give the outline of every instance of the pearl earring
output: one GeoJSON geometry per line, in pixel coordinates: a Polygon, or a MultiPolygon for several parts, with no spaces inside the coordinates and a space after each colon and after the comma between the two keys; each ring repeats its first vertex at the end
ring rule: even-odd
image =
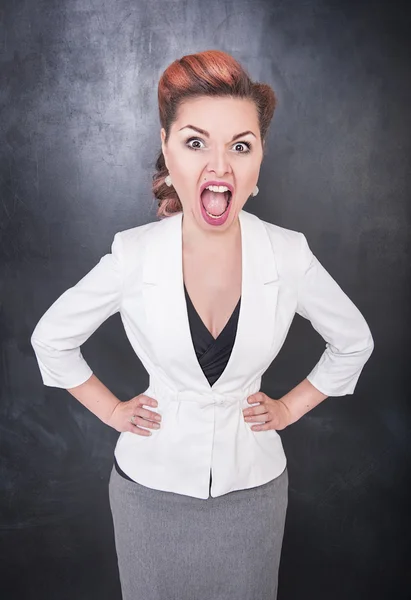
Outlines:
{"type": "Polygon", "coordinates": [[[258,194],[259,190],[258,186],[256,185],[254,190],[252,194],[253,198],[254,197],[258,194]]]}

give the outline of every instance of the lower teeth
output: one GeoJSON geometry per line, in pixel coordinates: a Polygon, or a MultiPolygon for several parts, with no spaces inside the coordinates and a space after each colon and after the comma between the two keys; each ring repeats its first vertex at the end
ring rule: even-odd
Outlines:
{"type": "Polygon", "coordinates": [[[219,218],[225,213],[223,213],[220,215],[214,215],[210,213],[207,210],[205,211],[208,216],[215,219],[219,218]]]}
{"type": "Polygon", "coordinates": [[[209,217],[216,219],[220,218],[228,209],[229,205],[229,202],[228,201],[226,209],[224,211],[221,215],[214,215],[210,213],[205,209],[204,204],[203,206],[206,213],[209,217]]]}

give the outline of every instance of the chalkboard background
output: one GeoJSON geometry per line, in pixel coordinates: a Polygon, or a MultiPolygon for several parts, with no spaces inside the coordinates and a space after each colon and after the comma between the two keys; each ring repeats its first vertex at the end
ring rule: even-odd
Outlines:
{"type": "MultiPolygon", "coordinates": [[[[230,52],[248,69],[253,78],[273,85],[279,100],[268,142],[268,153],[261,169],[259,197],[248,201],[246,210],[279,225],[304,232],[315,254],[363,313],[374,335],[375,351],[364,369],[354,394],[327,400],[281,434],[287,456],[290,480],[289,505],[280,572],[279,599],[402,600],[410,599],[410,406],[410,166],[411,151],[410,12],[405,3],[282,0],[174,1],[1,0],[0,9],[0,343],[0,560],[2,597],[12,600],[40,599],[117,600],[121,598],[107,485],[118,433],[104,425],[65,390],[43,386],[29,338],[36,322],[54,300],[87,273],[109,249],[114,232],[156,220],[150,183],[160,142],[156,97],[158,78],[169,63],[185,54],[215,48],[230,52]]],[[[93,371],[120,398],[126,401],[148,387],[148,375],[132,351],[116,313],[81,348],[93,371]]],[[[306,377],[324,349],[324,342],[307,322],[297,315],[282,351],[264,377],[262,390],[275,399],[306,377]]]]}

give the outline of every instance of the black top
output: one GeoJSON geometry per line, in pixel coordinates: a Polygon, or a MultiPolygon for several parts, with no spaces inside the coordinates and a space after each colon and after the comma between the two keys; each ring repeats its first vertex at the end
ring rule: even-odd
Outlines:
{"type": "Polygon", "coordinates": [[[206,327],[196,310],[184,285],[185,294],[191,334],[192,339],[197,358],[202,369],[211,386],[216,382],[223,372],[231,354],[237,329],[239,311],[241,302],[240,298],[231,316],[225,326],[216,339],[212,335],[206,327]]]}
{"type": "MultiPolygon", "coordinates": [[[[184,289],[191,335],[196,355],[199,363],[211,387],[216,382],[223,372],[227,364],[231,354],[234,343],[237,330],[239,312],[241,303],[241,296],[231,316],[225,326],[216,339],[212,335],[204,324],[191,301],[190,297],[184,283],[184,289]]],[[[120,469],[115,457],[114,458],[114,464],[117,471],[120,475],[132,481],[134,481],[120,469]]]]}

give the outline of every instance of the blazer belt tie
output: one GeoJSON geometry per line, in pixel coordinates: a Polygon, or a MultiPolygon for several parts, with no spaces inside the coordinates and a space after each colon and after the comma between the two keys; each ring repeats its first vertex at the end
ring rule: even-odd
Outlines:
{"type": "Polygon", "coordinates": [[[206,392],[201,392],[189,390],[186,390],[176,393],[176,400],[186,402],[194,402],[202,408],[212,405],[224,405],[228,406],[230,405],[239,404],[251,394],[258,390],[258,385],[254,385],[244,390],[240,390],[237,392],[232,393],[206,392]],[[250,389],[256,388],[255,391],[250,391],[250,389]]]}

